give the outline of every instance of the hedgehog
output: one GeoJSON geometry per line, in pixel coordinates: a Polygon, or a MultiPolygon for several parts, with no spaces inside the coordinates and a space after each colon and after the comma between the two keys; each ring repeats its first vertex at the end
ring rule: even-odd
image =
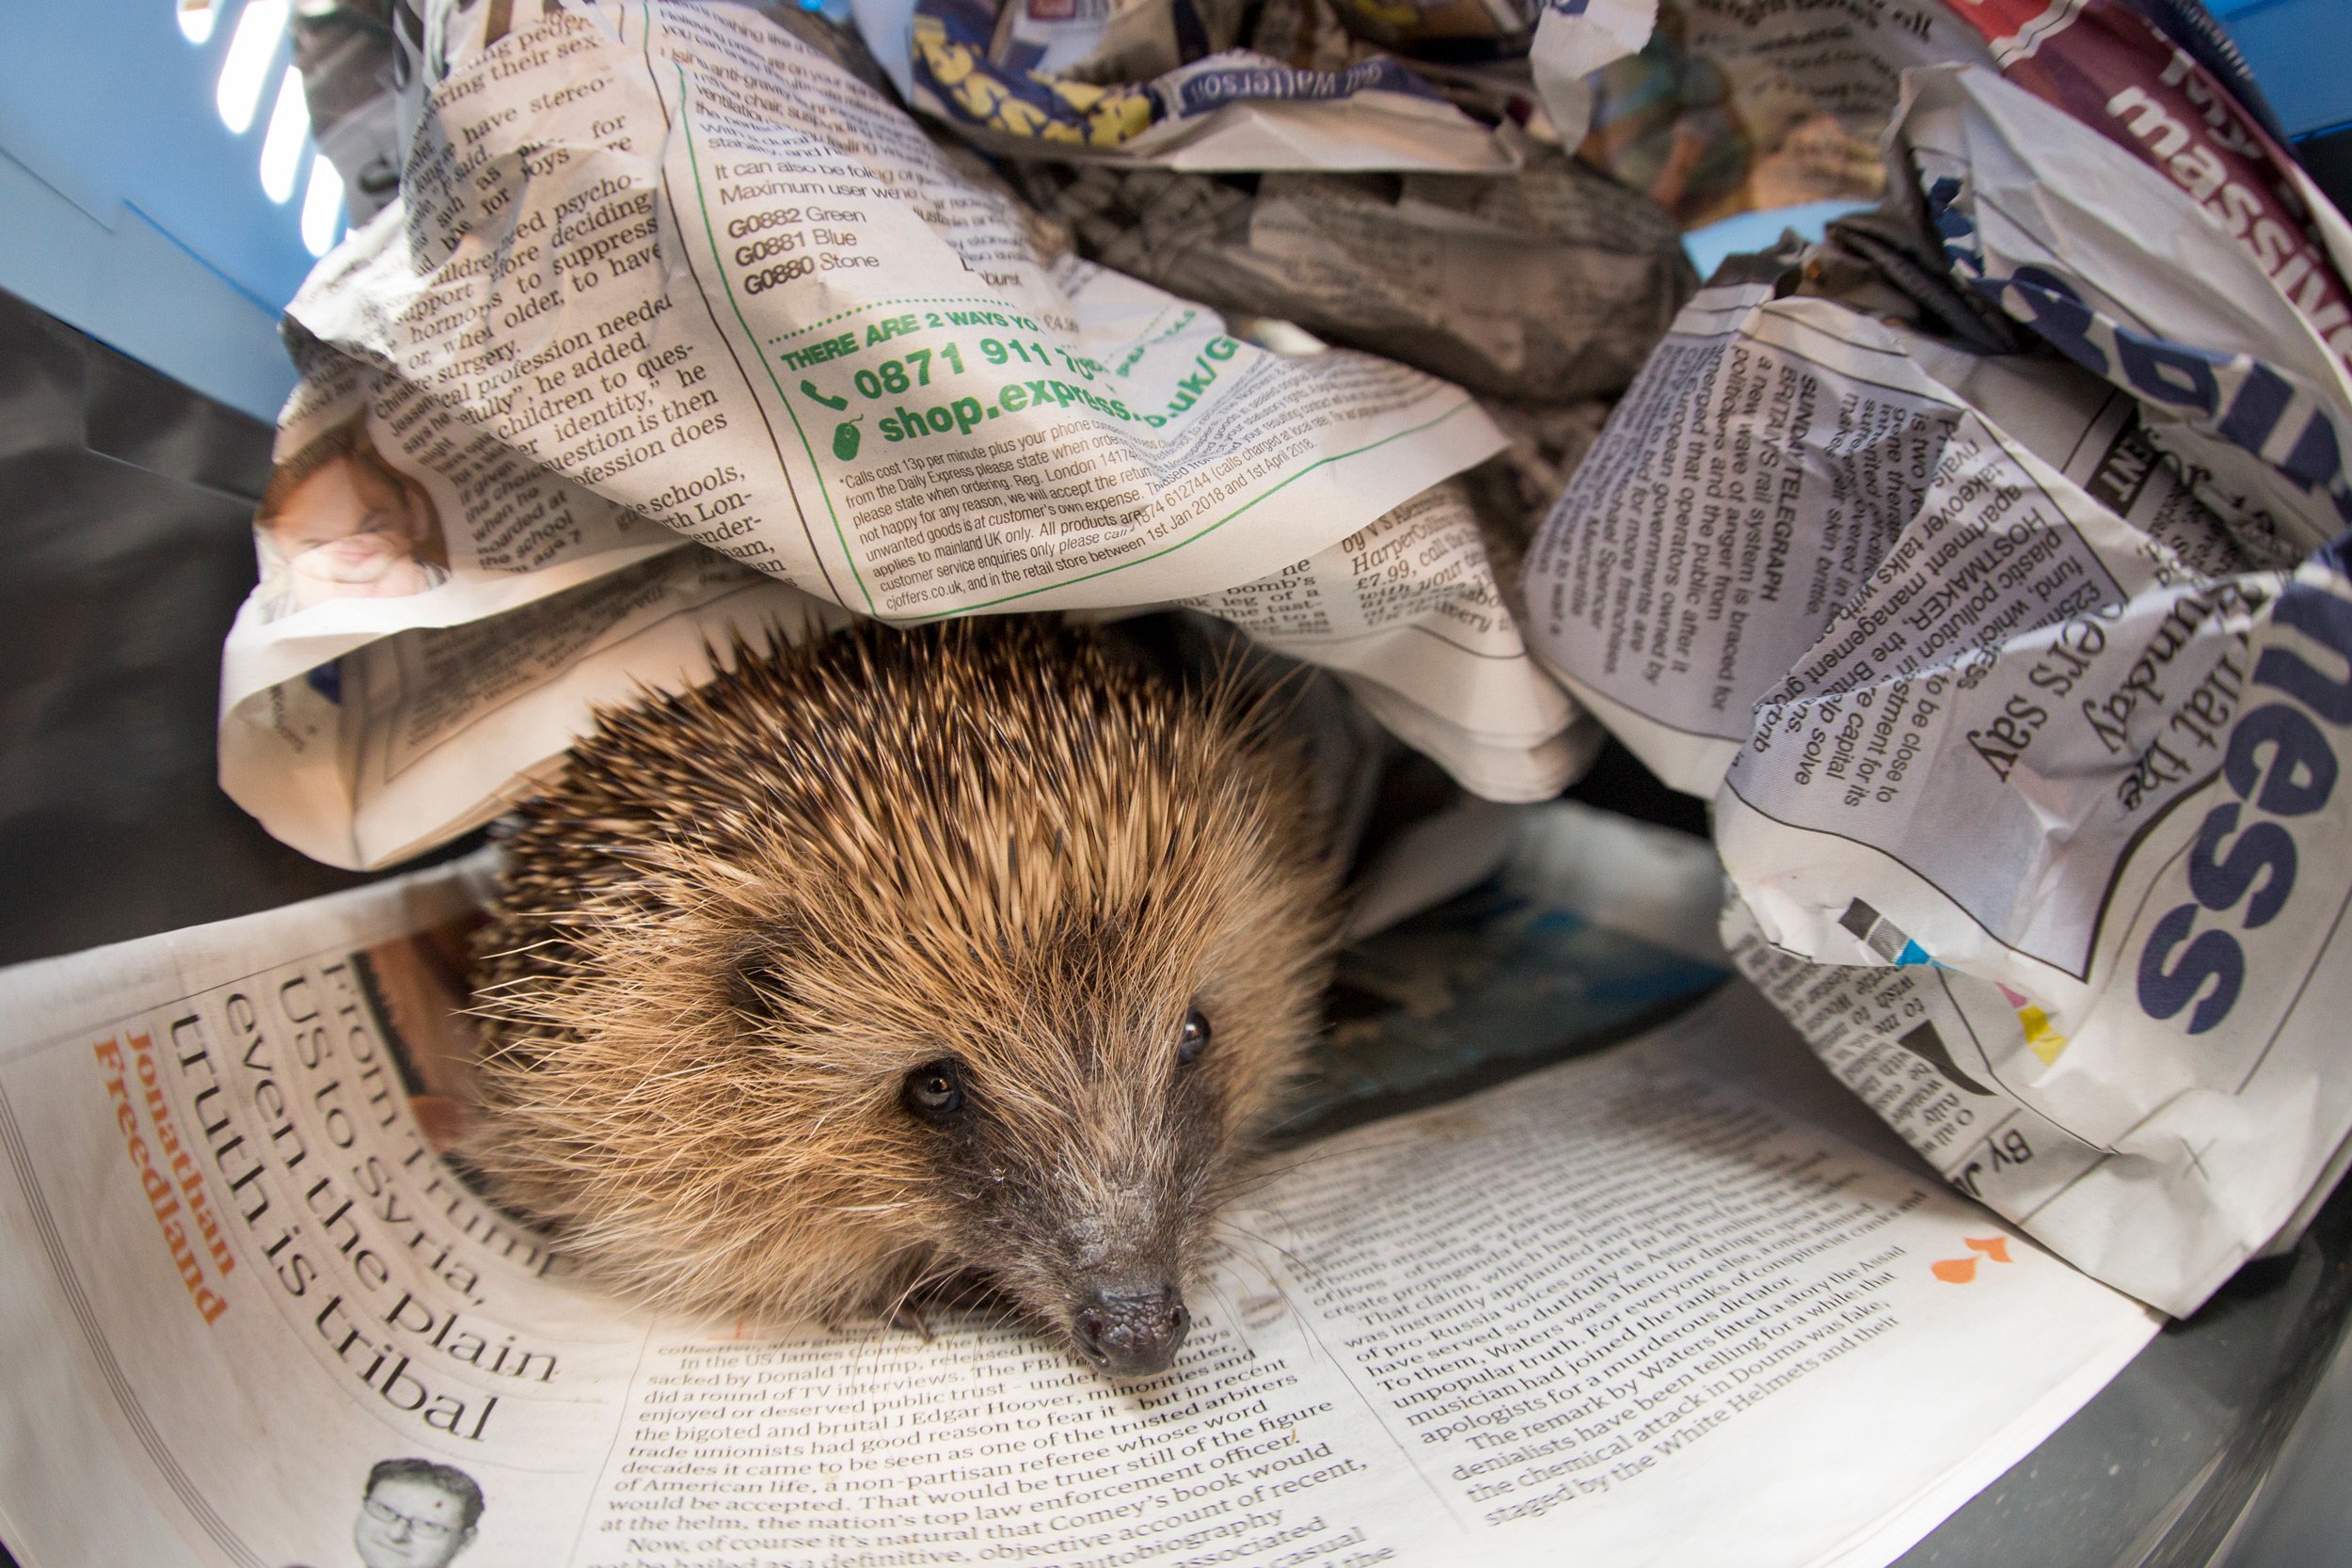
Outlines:
{"type": "Polygon", "coordinates": [[[507,1205],[557,1238],[586,1274],[628,1295],[688,1312],[762,1320],[919,1315],[926,1300],[993,1298],[1118,1376],[1164,1370],[1187,1333],[1184,1292],[1215,1248],[1215,1225],[1311,1039],[1337,923],[1334,866],[1295,751],[1233,673],[1187,684],[1160,673],[1105,634],[1030,615],[904,631],[870,626],[766,652],[739,645],[701,688],[601,713],[554,784],[518,811],[477,958],[485,1101],[464,1151],[507,1205]]]}

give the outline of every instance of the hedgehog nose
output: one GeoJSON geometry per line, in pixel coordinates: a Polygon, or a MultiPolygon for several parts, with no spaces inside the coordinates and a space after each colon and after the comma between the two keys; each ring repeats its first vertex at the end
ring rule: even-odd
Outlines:
{"type": "Polygon", "coordinates": [[[1082,1352],[1103,1369],[1118,1375],[1142,1375],[1162,1371],[1171,1363],[1187,1332],[1190,1320],[1178,1290],[1171,1285],[1136,1289],[1107,1288],[1095,1291],[1073,1320],[1073,1335],[1082,1352]]]}

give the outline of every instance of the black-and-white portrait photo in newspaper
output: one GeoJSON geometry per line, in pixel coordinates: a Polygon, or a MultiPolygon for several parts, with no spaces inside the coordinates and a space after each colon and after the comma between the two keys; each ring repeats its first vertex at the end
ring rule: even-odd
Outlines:
{"type": "MultiPolygon", "coordinates": [[[[352,1528],[352,1544],[359,1568],[447,1568],[473,1544],[485,1501],[480,1485],[464,1469],[419,1457],[399,1457],[379,1461],[370,1470],[352,1528]]],[[[330,1557],[317,1566],[342,1560],[330,1557]]]]}

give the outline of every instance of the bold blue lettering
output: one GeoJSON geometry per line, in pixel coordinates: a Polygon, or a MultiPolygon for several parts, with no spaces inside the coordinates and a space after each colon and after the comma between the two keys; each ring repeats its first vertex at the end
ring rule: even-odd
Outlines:
{"type": "Polygon", "coordinates": [[[2234,792],[2275,816],[2296,816],[2314,812],[2327,802],[2338,775],[2338,762],[2325,736],[2304,713],[2284,704],[2269,704],[2243,717],[2232,734],[2222,770],[2234,792]],[[2265,745],[2274,748],[2266,765],[2256,754],[2265,745]]]}
{"type": "Polygon", "coordinates": [[[1934,182],[1925,193],[1930,219],[1943,244],[1947,257],[1955,261],[1964,261],[1979,280],[1986,268],[1980,247],[1962,242],[1975,239],[1976,227],[1956,205],[1961,186],[1957,179],[1943,177],[1934,182]]]}
{"type": "Polygon", "coordinates": [[[2247,895],[2258,877],[2264,879],[2243,916],[2243,926],[2249,930],[2265,926],[2281,911],[2291,895],[2296,875],[2297,854],[2293,837],[2276,822],[2259,822],[2247,829],[2225,857],[2215,858],[2221,840],[2238,830],[2239,803],[2233,801],[2215,807],[2205,818],[2188,856],[2187,874],[2190,889],[2204,907],[2218,913],[2229,910],[2247,895]]]}
{"type": "Polygon", "coordinates": [[[2217,429],[2222,437],[2249,451],[2259,453],[2291,401],[2294,389],[2280,375],[2260,361],[2249,362],[2244,378],[2217,429]]]}
{"type": "Polygon", "coordinates": [[[2120,367],[2133,387],[2149,398],[2211,414],[2217,404],[2217,386],[2212,366],[2215,356],[2183,345],[2147,339],[2120,327],[2115,332],[2120,367]]]}
{"type": "Polygon", "coordinates": [[[2288,588],[2274,607],[2273,620],[2295,628],[2345,660],[2346,675],[2342,681],[2321,673],[2296,653],[2275,645],[2265,650],[2255,667],[2254,681],[2276,688],[2337,725],[2352,724],[2352,603],[2327,592],[2297,583],[2288,588]]]}
{"type": "Polygon", "coordinates": [[[2137,970],[2137,998],[2144,1012],[2155,1019],[2170,1019],[2188,1006],[2210,980],[2215,990],[2197,1002],[2187,1026],[2187,1034],[2202,1034],[2218,1024],[2232,1009],[2244,981],[2244,956],[2234,938],[2218,929],[2207,930],[2189,942],[2178,964],[2168,970],[2164,962],[2187,937],[2196,918],[2197,905],[2184,904],[2168,912],[2152,931],[2137,970]]]}
{"type": "Polygon", "coordinates": [[[2336,489],[2342,484],[2340,449],[2332,422],[2325,409],[2314,408],[2303,432],[2280,467],[2288,475],[2308,487],[2325,492],[2336,489]]]}
{"type": "Polygon", "coordinates": [[[2063,278],[2037,266],[2017,267],[2008,283],[2017,290],[2031,313],[2030,326],[2060,352],[2095,372],[2105,376],[2109,369],[2106,356],[2088,336],[2096,319],[2063,278]]]}

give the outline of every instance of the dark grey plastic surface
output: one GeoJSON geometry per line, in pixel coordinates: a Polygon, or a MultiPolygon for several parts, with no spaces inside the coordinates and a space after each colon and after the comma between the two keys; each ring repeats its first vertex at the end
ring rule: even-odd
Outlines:
{"type": "Polygon", "coordinates": [[[310,897],[353,881],[275,842],[220,792],[214,779],[219,644],[256,572],[250,516],[270,457],[268,427],[183,388],[3,293],[0,296],[0,964],[59,953],[310,897]]]}
{"type": "MultiPolygon", "coordinates": [[[[2185,1568],[2213,1562],[2231,1536],[2343,1338],[2352,1284],[2352,1201],[2340,1190],[2292,1255],[2249,1266],[2192,1320],[2169,1325],[2122,1373],[2038,1449],[1899,1560],[1905,1568],[2014,1563],[2043,1568],[2185,1568]]],[[[2352,1561],[2352,1501],[2340,1479],[2348,1433],[2340,1426],[2329,1435],[2334,1464],[2322,1491],[2298,1499],[2306,1514],[2334,1545],[2327,1556],[2270,1555],[2249,1538],[2234,1567],[2352,1561]]]]}

